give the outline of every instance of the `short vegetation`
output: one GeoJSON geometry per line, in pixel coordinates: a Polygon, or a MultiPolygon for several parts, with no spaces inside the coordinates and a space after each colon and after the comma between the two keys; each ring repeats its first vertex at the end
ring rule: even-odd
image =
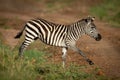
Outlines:
{"type": "Polygon", "coordinates": [[[5,45],[3,45],[0,41],[0,80],[109,80],[108,78],[103,75],[100,74],[100,76],[98,73],[100,69],[97,67],[92,68],[92,66],[90,67],[91,66],[80,65],[69,63],[69,66],[65,67],[67,68],[62,68],[61,62],[55,63],[51,62],[53,61],[49,59],[49,55],[45,52],[39,51],[36,49],[29,50],[25,51],[25,56],[22,58],[18,58],[17,56],[18,50],[17,48],[12,50],[12,49],[5,45]]]}

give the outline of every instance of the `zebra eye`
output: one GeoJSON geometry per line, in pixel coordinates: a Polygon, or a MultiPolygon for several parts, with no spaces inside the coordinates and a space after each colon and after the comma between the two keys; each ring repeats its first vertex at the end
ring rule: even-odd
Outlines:
{"type": "Polygon", "coordinates": [[[92,29],[96,27],[91,27],[92,29]]]}
{"type": "Polygon", "coordinates": [[[93,31],[90,31],[90,33],[93,33],[93,31]]]}

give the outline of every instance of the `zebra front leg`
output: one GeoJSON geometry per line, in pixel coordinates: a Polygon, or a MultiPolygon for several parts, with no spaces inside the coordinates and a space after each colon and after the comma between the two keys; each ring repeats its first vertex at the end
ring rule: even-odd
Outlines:
{"type": "Polygon", "coordinates": [[[62,56],[63,66],[62,64],[63,68],[65,67],[66,59],[67,48],[62,48],[62,56]]]}
{"type": "Polygon", "coordinates": [[[86,56],[79,48],[78,51],[79,49],[79,54],[84,57],[87,62],[91,65],[95,64],[88,58],[86,56]]]}
{"type": "Polygon", "coordinates": [[[83,56],[84,59],[91,65],[95,64],[88,58],[86,56],[80,49],[74,46],[70,46],[71,49],[77,52],[82,56],[83,56]]]}

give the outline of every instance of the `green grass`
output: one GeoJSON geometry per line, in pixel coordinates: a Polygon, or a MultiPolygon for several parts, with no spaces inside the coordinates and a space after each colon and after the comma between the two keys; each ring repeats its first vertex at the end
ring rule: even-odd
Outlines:
{"type": "Polygon", "coordinates": [[[92,66],[89,66],[73,64],[72,63],[67,66],[66,68],[62,68],[61,62],[56,63],[52,62],[52,61],[49,57],[49,55],[44,52],[39,51],[36,49],[26,50],[23,58],[17,58],[17,54],[18,50],[17,47],[14,49],[13,50],[9,47],[5,45],[3,45],[0,41],[0,80],[111,80],[103,75],[99,75],[95,74],[99,71],[99,67],[92,68],[92,66]]]}
{"type": "Polygon", "coordinates": [[[2,33],[0,31],[0,42],[3,42],[4,40],[3,36],[2,38],[2,33]]]}
{"type": "Polygon", "coordinates": [[[90,9],[91,14],[99,17],[100,20],[103,20],[109,23],[114,27],[120,27],[120,7],[119,3],[120,5],[120,0],[105,0],[99,5],[95,6],[90,9]]]}

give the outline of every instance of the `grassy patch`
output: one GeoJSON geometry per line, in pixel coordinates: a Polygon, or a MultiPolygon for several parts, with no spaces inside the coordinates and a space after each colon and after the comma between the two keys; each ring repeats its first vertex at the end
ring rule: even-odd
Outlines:
{"type": "Polygon", "coordinates": [[[3,42],[4,40],[2,36],[2,33],[0,31],[0,42],[3,42]]]}
{"type": "Polygon", "coordinates": [[[32,59],[30,59],[28,60],[25,56],[25,59],[20,59],[16,60],[15,58],[17,54],[16,53],[18,52],[14,51],[13,51],[8,47],[1,44],[0,47],[0,56],[1,54],[0,59],[1,59],[0,62],[0,80],[29,80],[27,79],[31,80],[35,80],[37,74],[36,73],[34,69],[34,65],[33,64],[32,59]]]}
{"type": "Polygon", "coordinates": [[[7,46],[4,45],[0,43],[0,80],[111,80],[109,79],[103,75],[97,75],[97,73],[99,70],[99,68],[93,68],[89,66],[82,66],[74,64],[71,64],[65,68],[62,68],[61,61],[59,64],[59,62],[55,64],[54,62],[54,65],[48,57],[47,59],[47,54],[46,54],[35,49],[30,50],[26,50],[24,54],[24,58],[22,58],[16,59],[17,53],[18,52],[17,49],[12,50],[7,46]]]}
{"type": "Polygon", "coordinates": [[[103,1],[100,5],[95,6],[90,9],[90,12],[94,15],[98,16],[100,20],[104,20],[108,22],[114,27],[120,27],[119,24],[120,26],[120,5],[119,7],[120,1],[118,0],[107,0],[103,1]]]}

